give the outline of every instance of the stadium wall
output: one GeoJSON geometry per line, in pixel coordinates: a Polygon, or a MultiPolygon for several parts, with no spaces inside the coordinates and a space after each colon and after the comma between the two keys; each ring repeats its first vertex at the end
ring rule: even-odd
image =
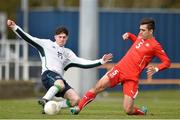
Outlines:
{"type": "MultiPolygon", "coordinates": [[[[138,35],[139,26],[139,22],[141,18],[146,17],[153,17],[156,21],[156,28],[155,35],[156,39],[160,42],[170,58],[172,62],[180,62],[180,56],[178,53],[180,49],[178,46],[180,43],[180,41],[177,39],[180,38],[179,30],[180,26],[180,11],[156,10],[146,10],[148,9],[140,10],[124,10],[121,9],[117,10],[100,10],[99,13],[99,56],[101,56],[105,53],[110,52],[114,54],[113,62],[117,62],[126,52],[130,46],[132,42],[128,41],[127,42],[123,41],[121,37],[123,33],[128,31],[138,35]]],[[[77,10],[71,11],[67,10],[61,11],[57,10],[47,11],[38,10],[34,11],[29,11],[29,33],[34,36],[41,38],[48,38],[53,39],[53,33],[55,29],[59,26],[67,26],[70,31],[69,41],[66,47],[71,48],[74,52],[78,54],[78,49],[79,15],[79,11],[77,10]]],[[[180,78],[179,69],[173,69],[169,70],[165,70],[154,76],[154,78],[170,78],[175,79],[180,78]]],[[[37,58],[39,59],[37,51],[31,47],[29,53],[30,58],[37,58]]],[[[17,20],[21,27],[22,26],[23,16],[22,11],[18,12],[18,18],[17,20]]],[[[100,70],[100,76],[105,73],[105,70],[100,70]]],[[[146,78],[145,72],[142,73],[142,78],[146,78]]],[[[152,62],[159,62],[157,58],[152,62]]]]}

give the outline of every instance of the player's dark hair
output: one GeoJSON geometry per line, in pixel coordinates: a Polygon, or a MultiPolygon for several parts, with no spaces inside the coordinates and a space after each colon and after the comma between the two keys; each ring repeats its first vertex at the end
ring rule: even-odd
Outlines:
{"type": "Polygon", "coordinates": [[[151,18],[143,18],[140,23],[140,25],[148,24],[147,25],[148,30],[152,29],[154,32],[155,28],[155,20],[151,18]]]}
{"type": "Polygon", "coordinates": [[[69,33],[67,28],[63,26],[62,27],[58,27],[55,32],[55,35],[58,35],[62,33],[66,34],[68,36],[69,33]]]}

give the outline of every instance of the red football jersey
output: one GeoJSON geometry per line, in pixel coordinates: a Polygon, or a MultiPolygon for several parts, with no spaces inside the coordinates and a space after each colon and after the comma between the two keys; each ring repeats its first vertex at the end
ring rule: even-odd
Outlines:
{"type": "Polygon", "coordinates": [[[120,73],[124,78],[125,79],[129,79],[137,81],[141,72],[155,56],[159,58],[161,62],[158,66],[157,66],[159,70],[162,70],[169,67],[170,65],[170,61],[164,50],[162,48],[159,42],[156,41],[155,38],[153,38],[145,40],[142,39],[141,35],[138,35],[138,37],[131,33],[129,33],[129,40],[130,38],[133,42],[133,44],[128,51],[124,57],[117,63],[116,67],[118,67],[120,71],[120,73]]]}

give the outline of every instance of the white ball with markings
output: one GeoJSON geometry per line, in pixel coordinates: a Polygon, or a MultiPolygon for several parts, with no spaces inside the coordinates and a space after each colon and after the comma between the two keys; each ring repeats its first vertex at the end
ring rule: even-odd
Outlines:
{"type": "Polygon", "coordinates": [[[57,114],[60,110],[61,109],[56,101],[49,101],[45,104],[44,108],[44,112],[49,115],[53,115],[57,114]]]}

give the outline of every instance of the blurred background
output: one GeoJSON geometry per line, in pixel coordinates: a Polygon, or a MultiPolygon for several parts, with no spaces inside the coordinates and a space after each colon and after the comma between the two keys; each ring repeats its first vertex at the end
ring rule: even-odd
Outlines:
{"type": "MultiPolygon", "coordinates": [[[[66,26],[69,30],[70,33],[68,42],[66,46],[74,51],[78,56],[89,59],[97,59],[106,53],[113,53],[114,57],[111,65],[119,61],[127,51],[131,45],[131,41],[123,41],[121,35],[126,32],[131,32],[137,35],[139,30],[139,21],[145,17],[150,17],[155,19],[156,23],[155,37],[162,45],[172,62],[171,68],[158,73],[159,74],[154,75],[152,79],[147,79],[145,71],[142,74],[140,84],[140,90],[178,89],[180,88],[180,53],[179,55],[180,47],[179,48],[180,42],[178,38],[180,38],[179,30],[180,26],[180,0],[99,0],[1,0],[0,3],[0,98],[22,97],[37,96],[44,91],[40,80],[41,70],[41,62],[37,50],[29,45],[25,42],[17,37],[12,31],[7,28],[6,23],[7,18],[15,20],[18,25],[31,35],[40,38],[54,39],[54,31],[59,26],[66,26]],[[7,94],[3,94],[5,90],[7,94]]],[[[65,78],[79,93],[81,95],[87,90],[94,85],[97,80],[110,68],[106,66],[96,69],[84,70],[76,68],[72,68],[65,73],[65,78]]],[[[118,86],[112,89],[108,89],[107,91],[116,91],[122,88],[118,86]]],[[[158,63],[159,59],[154,59],[151,63],[158,63]]]]}

